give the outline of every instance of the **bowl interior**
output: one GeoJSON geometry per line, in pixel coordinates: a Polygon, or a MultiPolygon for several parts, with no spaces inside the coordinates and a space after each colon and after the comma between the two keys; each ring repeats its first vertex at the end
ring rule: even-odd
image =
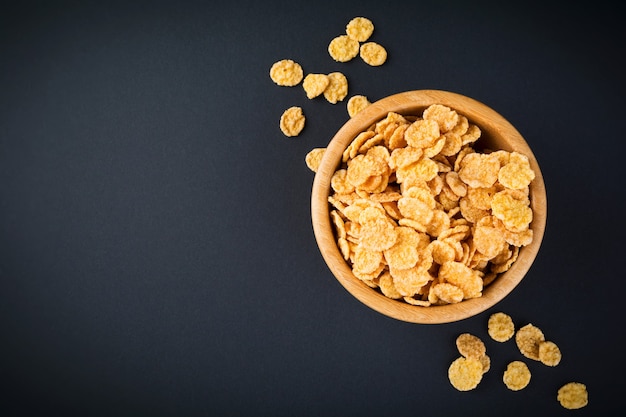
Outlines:
{"type": "Polygon", "coordinates": [[[314,179],[311,198],[312,223],[316,240],[321,253],[330,270],[345,289],[362,302],[378,312],[393,318],[409,322],[427,324],[445,323],[461,320],[483,312],[501,300],[517,286],[531,266],[538,252],[544,233],[547,213],[545,184],[537,160],[523,137],[506,119],[489,107],[471,98],[455,93],[437,90],[416,90],[393,95],[373,103],[346,122],[329,142],[314,179]],[[455,110],[480,127],[482,134],[475,147],[519,152],[527,156],[536,176],[530,185],[530,196],[533,219],[530,226],[533,231],[533,242],[520,249],[518,258],[509,270],[499,275],[495,281],[484,289],[482,296],[453,304],[424,307],[411,305],[385,296],[356,278],[338,248],[330,218],[329,195],[331,191],[330,180],[341,161],[343,152],[357,134],[383,118],[391,111],[404,115],[420,115],[424,109],[433,104],[442,104],[455,110]]]}

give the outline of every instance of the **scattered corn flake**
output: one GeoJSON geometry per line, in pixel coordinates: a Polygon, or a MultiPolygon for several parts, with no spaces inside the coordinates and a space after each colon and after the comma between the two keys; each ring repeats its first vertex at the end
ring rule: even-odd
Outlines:
{"type": "Polygon", "coordinates": [[[302,111],[302,108],[297,106],[293,106],[284,111],[281,117],[279,126],[284,135],[290,137],[298,136],[304,128],[306,119],[302,111]]]}
{"type": "Polygon", "coordinates": [[[363,95],[354,95],[348,100],[347,105],[347,110],[350,117],[353,117],[363,109],[371,104],[367,97],[363,95]]]}
{"type": "Polygon", "coordinates": [[[372,34],[374,30],[373,22],[369,19],[364,17],[355,17],[347,23],[346,30],[346,34],[352,39],[359,42],[365,42],[372,34]]]}
{"type": "Polygon", "coordinates": [[[332,104],[336,104],[338,101],[342,101],[347,96],[348,92],[348,83],[347,79],[343,73],[339,72],[333,72],[328,74],[329,80],[329,84],[323,93],[326,100],[332,104]]]}
{"type": "Polygon", "coordinates": [[[481,363],[483,366],[483,374],[489,371],[491,366],[491,361],[490,357],[486,354],[479,359],[481,363]]]}
{"type": "Polygon", "coordinates": [[[364,62],[371,66],[380,66],[386,62],[387,58],[387,52],[385,48],[381,45],[375,42],[366,42],[361,45],[359,53],[364,62]]]}
{"type": "Polygon", "coordinates": [[[556,366],[560,363],[562,356],[561,352],[558,346],[554,342],[550,341],[544,341],[539,344],[538,355],[540,361],[544,364],[551,367],[556,366]]]}
{"type": "Polygon", "coordinates": [[[531,378],[531,374],[529,368],[524,362],[520,361],[511,361],[508,365],[503,375],[503,381],[507,388],[513,391],[518,391],[526,387],[529,383],[531,378]]]}
{"type": "Polygon", "coordinates": [[[515,328],[514,323],[510,315],[502,312],[497,312],[492,314],[489,318],[488,323],[488,333],[492,339],[498,342],[503,342],[507,341],[512,338],[515,333],[515,328]]]}
{"type": "Polygon", "coordinates": [[[349,61],[355,57],[359,54],[359,42],[351,38],[347,35],[339,35],[331,40],[328,47],[328,51],[332,59],[338,62],[345,62],[349,61]]]}
{"type": "Polygon", "coordinates": [[[479,359],[486,354],[486,347],[482,340],[478,337],[472,334],[468,333],[461,333],[457,338],[455,343],[458,350],[461,355],[467,358],[479,359]]]}
{"type": "Polygon", "coordinates": [[[557,394],[557,399],[562,406],[567,409],[579,409],[585,407],[588,403],[588,392],[585,384],[577,382],[570,382],[560,387],[557,394]]]}
{"type": "Polygon", "coordinates": [[[537,327],[529,323],[516,331],[515,339],[517,347],[523,355],[528,358],[539,361],[539,344],[545,341],[545,337],[542,331],[537,327]]]}
{"type": "Polygon", "coordinates": [[[315,74],[311,73],[306,76],[303,81],[303,88],[307,96],[307,98],[312,99],[321,95],[325,90],[328,86],[330,82],[329,77],[325,74],[315,74]]]}
{"type": "Polygon", "coordinates": [[[323,156],[325,152],[326,148],[315,148],[309,151],[305,157],[306,166],[312,171],[316,173],[318,169],[323,156]]]}
{"type": "Polygon", "coordinates": [[[270,69],[270,77],[278,86],[294,86],[300,83],[303,78],[303,70],[300,64],[290,59],[284,59],[274,63],[270,69]]]}
{"type": "Polygon", "coordinates": [[[471,358],[460,357],[452,362],[448,370],[448,378],[453,387],[460,391],[468,391],[476,388],[482,379],[483,373],[483,365],[479,360],[471,358]]]}

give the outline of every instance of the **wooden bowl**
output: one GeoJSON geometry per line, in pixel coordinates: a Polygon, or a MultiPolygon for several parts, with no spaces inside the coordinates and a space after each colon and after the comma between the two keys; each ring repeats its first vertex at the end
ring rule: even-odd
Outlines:
{"type": "Polygon", "coordinates": [[[315,237],[321,253],[330,270],[345,289],[364,304],[384,315],[407,322],[426,324],[448,323],[465,319],[483,312],[503,299],[521,282],[535,259],[542,241],[546,224],[547,206],[545,184],[537,161],[529,146],[520,133],[505,118],[489,107],[471,98],[451,92],[435,90],[418,90],[396,94],[373,103],[346,122],[335,135],[328,145],[317,171],[313,183],[311,200],[312,222],[315,237]],[[465,116],[482,130],[482,135],[475,147],[519,152],[527,156],[536,175],[530,186],[530,206],[533,211],[533,219],[530,227],[533,231],[533,242],[520,249],[518,258],[509,270],[499,275],[497,279],[484,289],[481,297],[465,300],[455,304],[423,306],[410,305],[402,300],[396,300],[386,297],[378,290],[370,287],[354,276],[350,266],[344,259],[338,247],[330,217],[329,197],[331,177],[340,164],[344,150],[358,134],[385,117],[391,111],[405,115],[420,115],[430,104],[440,104],[450,107],[465,116]]]}

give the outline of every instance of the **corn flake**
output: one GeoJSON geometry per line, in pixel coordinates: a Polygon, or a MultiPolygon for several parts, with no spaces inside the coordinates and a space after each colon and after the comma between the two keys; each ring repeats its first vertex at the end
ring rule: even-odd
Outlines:
{"type": "Polygon", "coordinates": [[[331,40],[328,47],[328,51],[333,60],[340,62],[345,62],[349,61],[355,57],[359,54],[359,42],[351,38],[347,35],[339,35],[331,40]]]}
{"type": "Polygon", "coordinates": [[[539,361],[539,345],[546,340],[542,330],[531,324],[527,324],[519,329],[516,333],[515,338],[516,344],[521,354],[528,358],[539,361]]]}
{"type": "Polygon", "coordinates": [[[524,362],[520,361],[511,361],[508,365],[503,375],[503,381],[507,388],[513,391],[518,391],[526,387],[529,383],[531,378],[531,374],[529,368],[524,362]]]}
{"type": "Polygon", "coordinates": [[[385,48],[381,45],[375,42],[366,42],[360,46],[360,49],[359,53],[364,62],[371,66],[379,66],[385,63],[387,59],[387,52],[385,48]]]}
{"type": "Polygon", "coordinates": [[[274,63],[270,69],[270,77],[278,86],[294,86],[300,83],[303,78],[303,71],[301,65],[294,61],[289,59],[284,59],[274,63]]]}
{"type": "Polygon", "coordinates": [[[325,90],[328,86],[330,82],[329,77],[325,74],[308,74],[304,79],[303,84],[303,88],[305,91],[307,98],[312,99],[321,95],[325,90]]]}
{"type": "Polygon", "coordinates": [[[347,24],[346,29],[346,34],[352,39],[359,42],[365,42],[372,34],[374,30],[374,26],[372,21],[364,17],[355,17],[347,24]]]}
{"type": "Polygon", "coordinates": [[[459,352],[463,357],[470,358],[479,359],[486,354],[486,347],[482,340],[478,337],[469,333],[462,333],[457,337],[456,341],[456,345],[459,352]]]}
{"type": "Polygon", "coordinates": [[[347,110],[350,117],[354,117],[358,113],[366,107],[371,104],[367,97],[363,95],[355,95],[350,98],[347,103],[347,110]]]}
{"type": "Polygon", "coordinates": [[[585,384],[577,382],[569,382],[560,388],[557,393],[557,399],[562,406],[567,409],[579,409],[585,407],[588,403],[588,392],[585,384]]]}
{"type": "Polygon", "coordinates": [[[539,344],[538,355],[540,361],[544,364],[548,366],[555,366],[559,364],[562,357],[561,352],[559,348],[554,342],[548,341],[544,341],[539,344]]]}
{"type": "Polygon", "coordinates": [[[284,111],[281,117],[279,126],[284,135],[290,137],[298,136],[304,128],[306,119],[302,111],[302,108],[297,106],[293,106],[284,111]]]}
{"type": "Polygon", "coordinates": [[[323,93],[326,100],[332,104],[336,104],[338,101],[342,101],[347,96],[348,92],[348,83],[347,79],[343,73],[339,72],[333,72],[328,74],[329,84],[323,93]]]}
{"type": "Polygon", "coordinates": [[[326,148],[315,148],[309,151],[305,157],[306,166],[312,171],[316,173],[318,169],[323,156],[325,152],[326,148]]]}
{"type": "Polygon", "coordinates": [[[512,318],[507,314],[502,312],[498,312],[493,314],[489,317],[488,324],[488,333],[492,339],[498,342],[503,342],[507,341],[512,338],[515,333],[515,327],[512,318]]]}
{"type": "Polygon", "coordinates": [[[452,362],[448,370],[448,377],[453,387],[460,391],[468,391],[476,388],[482,379],[483,373],[483,365],[479,360],[471,358],[460,357],[452,362]]]}

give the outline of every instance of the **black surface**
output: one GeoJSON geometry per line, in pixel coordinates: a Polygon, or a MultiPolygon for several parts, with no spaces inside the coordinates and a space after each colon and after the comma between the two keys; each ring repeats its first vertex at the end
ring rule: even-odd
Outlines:
{"type": "Polygon", "coordinates": [[[617,410],[623,401],[624,219],[624,67],[618,58],[624,54],[623,14],[598,2],[582,5],[495,5],[434,2],[230,2],[71,3],[47,2],[2,6],[0,25],[0,415],[133,416],[262,415],[270,416],[490,415],[598,415],[617,410]],[[331,275],[317,249],[310,222],[309,201],[313,176],[302,160],[311,148],[324,146],[347,118],[345,102],[331,105],[322,98],[308,101],[301,87],[274,86],[268,75],[271,64],[285,57],[301,62],[306,73],[340,71],[348,77],[351,95],[364,94],[372,100],[411,89],[444,89],[474,97],[508,118],[527,139],[541,165],[548,193],[548,222],[542,250],[527,277],[502,304],[476,317],[450,325],[418,325],[388,319],[357,302],[331,275]],[[494,311],[508,312],[520,326],[531,321],[562,349],[563,361],[553,369],[527,359],[533,377],[529,386],[518,393],[507,390],[500,378],[509,360],[523,359],[512,341],[498,345],[486,333],[486,319],[494,311]],[[387,47],[390,59],[380,68],[367,67],[359,58],[344,64],[333,62],[326,52],[328,42],[355,16],[368,16],[376,26],[372,39],[387,47]],[[458,355],[453,342],[461,332],[472,332],[485,340],[493,365],[476,390],[461,393],[448,384],[447,367],[458,355]],[[569,381],[584,382],[589,389],[590,405],[573,413],[556,402],[557,388],[569,381]],[[308,118],[305,130],[298,138],[285,138],[277,127],[281,112],[292,104],[302,106],[308,118]]]}

